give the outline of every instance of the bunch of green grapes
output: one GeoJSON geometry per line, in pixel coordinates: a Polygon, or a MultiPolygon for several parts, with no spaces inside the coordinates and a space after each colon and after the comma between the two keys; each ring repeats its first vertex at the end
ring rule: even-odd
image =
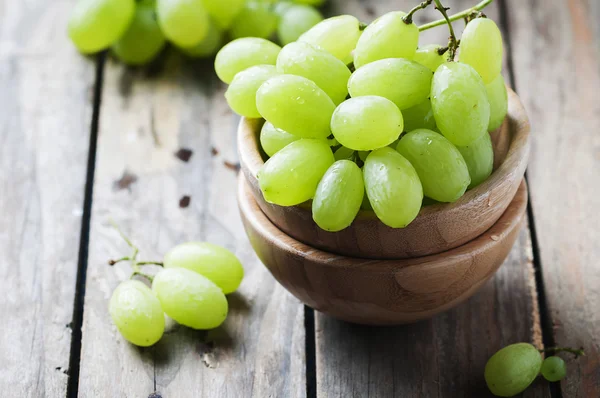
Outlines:
{"type": "MultiPolygon", "coordinates": [[[[119,331],[126,340],[138,346],[151,346],[160,340],[165,330],[165,314],[180,324],[196,329],[213,329],[225,322],[228,312],[228,303],[225,295],[234,292],[241,283],[244,273],[243,267],[235,255],[225,248],[205,242],[190,242],[176,246],[166,254],[162,263],[150,263],[164,266],[153,278],[138,271],[133,274],[141,274],[151,281],[151,287],[138,280],[128,280],[121,283],[112,294],[109,305],[109,312],[114,323],[119,331]]],[[[135,257],[130,259],[135,270],[145,263],[137,262],[135,257]]]]}
{"type": "Polygon", "coordinates": [[[461,39],[460,62],[454,59],[459,41],[455,38],[446,46],[432,44],[419,47],[419,28],[412,21],[412,14],[428,4],[424,2],[408,13],[396,11],[385,14],[366,26],[350,14],[324,19],[283,48],[263,38],[240,38],[229,43],[216,55],[215,68],[218,75],[229,86],[225,96],[231,108],[244,117],[265,119],[260,136],[261,146],[269,158],[257,176],[265,201],[282,206],[293,206],[312,200],[313,219],[322,229],[333,232],[342,230],[351,224],[361,209],[374,212],[383,223],[394,228],[403,228],[414,220],[425,202],[455,202],[468,190],[482,183],[491,175],[494,155],[490,133],[501,125],[507,113],[507,93],[501,73],[502,53],[502,37],[495,23],[484,17],[474,18],[468,24],[461,39]]]}
{"type": "Polygon", "coordinates": [[[284,45],[296,40],[302,34],[324,19],[315,7],[321,5],[325,0],[142,0],[78,0],[72,12],[68,26],[68,32],[71,39],[80,52],[88,54],[110,49],[119,60],[130,65],[143,65],[153,60],[169,42],[191,57],[199,58],[212,56],[229,40],[243,37],[276,38],[284,45]]]}
{"type": "MultiPolygon", "coordinates": [[[[543,350],[539,350],[529,343],[516,343],[503,348],[494,354],[488,361],[485,367],[484,376],[488,387],[494,395],[502,397],[512,397],[522,392],[541,374],[547,381],[554,382],[562,380],[566,375],[567,371],[565,361],[557,356],[542,357],[543,350]]],[[[569,352],[577,356],[584,355],[583,349],[559,348],[551,348],[544,351],[555,352],[569,352]]]]}

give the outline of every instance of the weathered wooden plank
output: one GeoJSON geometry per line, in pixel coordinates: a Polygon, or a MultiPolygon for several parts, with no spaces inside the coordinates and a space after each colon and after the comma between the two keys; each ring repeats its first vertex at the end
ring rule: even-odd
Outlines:
{"type": "Polygon", "coordinates": [[[90,133],[95,64],[93,59],[85,59],[78,54],[65,35],[66,18],[74,0],[56,2],[41,0],[22,2],[0,1],[0,137],[0,260],[0,290],[3,294],[0,306],[2,319],[0,345],[0,390],[4,396],[25,397],[59,397],[65,395],[67,387],[73,311],[90,133]]]}
{"type": "Polygon", "coordinates": [[[506,4],[513,49],[513,61],[516,80],[516,88],[529,112],[533,128],[533,148],[529,170],[531,198],[544,283],[553,331],[553,339],[557,345],[584,346],[588,356],[574,360],[569,357],[567,378],[560,384],[564,397],[600,397],[600,313],[600,269],[597,264],[600,253],[599,217],[597,210],[600,206],[600,134],[600,38],[598,34],[598,6],[595,0],[524,2],[510,0],[506,4]]]}
{"type": "MultiPolygon", "coordinates": [[[[541,345],[541,334],[529,230],[524,228],[508,259],[493,279],[475,296],[454,310],[418,324],[385,328],[373,328],[347,324],[316,313],[316,334],[317,390],[319,396],[408,397],[475,397],[491,396],[482,377],[486,360],[502,346],[519,341],[534,341],[541,345]]],[[[397,9],[407,9],[414,5],[413,1],[357,2],[340,3],[341,10],[351,9],[368,21],[385,12],[397,9]]],[[[447,37],[447,30],[443,26],[422,34],[422,43],[436,42],[443,44],[447,37]]],[[[547,384],[537,383],[523,395],[529,397],[548,397],[549,393],[547,384]]],[[[472,6],[474,2],[466,1],[443,1],[454,12],[472,6]]],[[[432,9],[416,16],[415,20],[418,25],[439,18],[432,9]]],[[[488,15],[498,21],[498,7],[494,5],[485,10],[488,15]]],[[[457,35],[464,27],[463,22],[456,22],[457,35]]]]}
{"type": "Polygon", "coordinates": [[[133,72],[111,61],[106,65],[100,122],[85,310],[80,385],[81,397],[108,396],[143,397],[157,390],[163,397],[230,397],[305,396],[303,306],[277,285],[252,252],[239,219],[236,201],[236,173],[229,165],[236,162],[235,132],[238,119],[229,111],[223,96],[225,87],[214,76],[211,62],[186,64],[172,54],[155,77],[145,76],[143,72],[133,72]],[[129,251],[107,223],[110,216],[141,246],[143,258],[158,258],[175,244],[190,240],[205,240],[224,245],[235,251],[244,264],[246,275],[239,292],[229,297],[230,314],[224,326],[209,332],[200,332],[175,325],[153,349],[138,349],[125,342],[112,325],[107,310],[107,303],[113,289],[131,273],[126,263],[112,269],[106,265],[106,260],[129,251]],[[187,163],[173,155],[183,147],[194,152],[187,163]],[[189,195],[189,207],[181,208],[181,198],[189,195]]]}

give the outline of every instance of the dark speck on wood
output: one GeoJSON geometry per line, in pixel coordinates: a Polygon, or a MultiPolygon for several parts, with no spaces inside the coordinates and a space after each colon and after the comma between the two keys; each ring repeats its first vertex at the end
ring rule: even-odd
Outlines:
{"type": "Polygon", "coordinates": [[[162,395],[160,393],[156,392],[152,393],[147,397],[150,398],[162,398],[162,395]]]}
{"type": "Polygon", "coordinates": [[[365,8],[365,12],[370,16],[374,16],[376,15],[376,11],[375,10],[372,6],[368,5],[365,8]]]}
{"type": "Polygon", "coordinates": [[[240,164],[239,163],[235,163],[228,161],[224,161],[223,163],[225,167],[236,172],[238,172],[240,168],[240,164]]]}
{"type": "Polygon", "coordinates": [[[128,189],[131,185],[137,181],[137,176],[133,174],[126,170],[123,173],[122,177],[118,180],[115,181],[113,185],[114,190],[119,190],[128,189]]]}
{"type": "Polygon", "coordinates": [[[211,155],[213,156],[217,156],[219,153],[218,149],[214,147],[212,147],[211,150],[211,155]]]}
{"type": "Polygon", "coordinates": [[[179,202],[179,207],[182,208],[186,208],[189,206],[191,199],[191,197],[187,195],[186,195],[182,197],[179,202]]]}
{"type": "Polygon", "coordinates": [[[193,155],[193,151],[189,149],[185,148],[180,148],[175,154],[175,156],[179,159],[184,162],[188,162],[192,155],[193,155]]]}

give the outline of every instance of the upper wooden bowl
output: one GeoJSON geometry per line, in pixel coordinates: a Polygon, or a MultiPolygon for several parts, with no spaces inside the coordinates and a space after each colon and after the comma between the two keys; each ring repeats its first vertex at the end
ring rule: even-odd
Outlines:
{"type": "Polygon", "coordinates": [[[517,237],[525,216],[527,197],[525,182],[521,182],[518,191],[504,214],[488,231],[464,245],[443,253],[417,258],[394,260],[378,260],[347,257],[324,252],[299,242],[276,228],[267,218],[259,207],[243,177],[240,177],[238,199],[242,219],[251,244],[261,260],[280,283],[299,299],[311,307],[340,319],[357,323],[380,325],[407,323],[429,318],[458,304],[474,294],[494,273],[506,258],[517,237]]]}
{"type": "Polygon", "coordinates": [[[256,177],[266,158],[260,147],[259,138],[261,121],[256,119],[242,119],[238,131],[238,147],[241,167],[259,207],[277,227],[292,237],[311,246],[331,252],[350,256],[377,259],[395,259],[416,257],[439,253],[459,246],[477,237],[490,228],[505,211],[515,194],[523,177],[528,159],[530,126],[524,109],[517,95],[509,89],[509,103],[508,114],[501,128],[491,134],[494,147],[494,172],[484,183],[469,191],[456,202],[449,204],[439,204],[423,207],[415,220],[405,228],[397,229],[388,227],[378,220],[373,211],[361,211],[351,226],[339,232],[327,232],[318,227],[312,218],[310,202],[298,206],[284,207],[268,203],[264,199],[256,177]]]}

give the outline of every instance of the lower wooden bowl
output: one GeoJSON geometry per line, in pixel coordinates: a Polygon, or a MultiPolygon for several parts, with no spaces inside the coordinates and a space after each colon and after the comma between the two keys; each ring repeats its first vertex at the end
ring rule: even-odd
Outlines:
{"type": "Polygon", "coordinates": [[[325,252],[302,243],[279,230],[262,212],[244,178],[239,178],[238,202],[246,232],[257,255],[281,285],[310,307],[345,321],[364,324],[385,325],[409,323],[428,318],[453,307],[473,295],[496,271],[508,255],[517,237],[525,217],[527,198],[526,184],[522,181],[516,194],[505,212],[490,229],[472,241],[446,252],[422,257],[394,260],[375,260],[342,256],[325,252]]]}
{"type": "Polygon", "coordinates": [[[310,203],[285,207],[265,202],[256,175],[264,163],[265,156],[261,155],[259,137],[261,122],[255,119],[242,119],[238,132],[238,147],[242,171],[260,208],[275,225],[287,234],[304,243],[326,251],[355,257],[381,259],[392,259],[418,257],[442,252],[460,246],[482,234],[494,224],[505,211],[515,194],[523,177],[527,165],[529,149],[529,123],[524,109],[517,95],[509,89],[509,105],[508,114],[501,128],[491,134],[494,147],[494,172],[487,180],[477,187],[466,192],[464,196],[454,203],[429,205],[422,208],[417,218],[405,228],[390,228],[378,220],[373,211],[362,210],[350,227],[338,232],[327,232],[318,227],[313,220],[310,203]]]}

